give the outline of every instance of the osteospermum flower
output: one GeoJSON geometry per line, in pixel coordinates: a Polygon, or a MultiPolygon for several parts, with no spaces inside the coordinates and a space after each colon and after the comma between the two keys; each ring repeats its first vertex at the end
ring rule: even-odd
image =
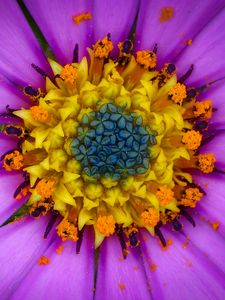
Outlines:
{"type": "Polygon", "coordinates": [[[223,299],[225,291],[224,278],[224,255],[223,142],[223,137],[224,33],[224,1],[208,1],[197,3],[190,1],[62,1],[29,0],[19,5],[13,1],[0,2],[1,20],[0,47],[1,101],[0,127],[2,136],[1,149],[1,200],[0,261],[2,265],[0,276],[0,299],[223,299]],[[37,31],[37,26],[47,41],[50,48],[43,53],[29,23],[37,31]]]}

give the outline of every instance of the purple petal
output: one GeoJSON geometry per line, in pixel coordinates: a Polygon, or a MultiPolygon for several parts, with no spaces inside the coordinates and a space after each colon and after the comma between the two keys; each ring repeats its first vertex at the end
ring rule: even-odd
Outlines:
{"type": "Polygon", "coordinates": [[[104,1],[100,0],[96,0],[93,9],[93,15],[94,37],[94,42],[106,36],[109,32],[116,49],[118,43],[127,39],[136,15],[137,14],[138,2],[137,0],[128,1],[124,0],[108,0],[104,1]]]}
{"type": "Polygon", "coordinates": [[[179,69],[180,74],[184,73],[188,69],[191,64],[194,64],[194,71],[188,81],[192,83],[199,84],[206,83],[212,80],[217,79],[225,75],[224,68],[225,70],[225,59],[224,61],[225,43],[223,43],[225,36],[225,31],[220,29],[225,27],[225,9],[223,9],[205,28],[194,40],[192,45],[184,51],[178,59],[176,64],[179,69]]]}
{"type": "Polygon", "coordinates": [[[35,38],[16,1],[0,1],[0,13],[1,11],[0,26],[1,30],[0,35],[1,46],[0,51],[0,72],[11,81],[23,86],[25,85],[32,84],[33,86],[40,87],[44,85],[44,80],[31,66],[32,63],[36,64],[48,73],[50,71],[48,63],[35,38]]]}
{"type": "Polygon", "coordinates": [[[164,233],[172,238],[173,244],[163,251],[161,247],[151,236],[145,242],[145,246],[142,247],[144,258],[146,265],[146,272],[151,281],[151,291],[154,299],[179,300],[177,299],[188,300],[197,300],[202,299],[206,300],[217,299],[223,299],[225,291],[224,280],[224,275],[211,261],[205,254],[200,251],[191,242],[186,248],[187,239],[182,235],[169,232],[164,233]],[[152,264],[156,264],[156,271],[151,269],[152,264]]]}
{"type": "Polygon", "coordinates": [[[51,239],[44,241],[43,238],[43,234],[46,224],[46,218],[43,218],[39,220],[25,220],[22,224],[19,222],[9,225],[0,229],[0,259],[1,263],[0,282],[0,291],[1,299],[9,299],[12,294],[17,287],[26,275],[32,268],[34,264],[37,264],[39,258],[49,245],[51,239]]]}
{"type": "MultiPolygon", "coordinates": [[[[190,39],[193,40],[198,33],[202,30],[221,9],[225,4],[223,0],[217,1],[212,0],[206,1],[198,1],[192,0],[188,1],[166,0],[153,1],[143,0],[141,2],[140,13],[138,18],[136,46],[139,49],[152,49],[156,42],[158,45],[158,54],[160,65],[166,62],[171,62],[173,58],[179,54],[187,45],[186,41],[190,39]],[[160,22],[161,8],[170,7],[174,8],[174,17],[168,21],[160,22]]],[[[184,65],[189,67],[188,62],[184,65]]],[[[211,38],[210,34],[208,38],[211,38]]],[[[189,52],[189,46],[187,50],[189,52]]]]}
{"type": "Polygon", "coordinates": [[[76,244],[71,242],[64,243],[64,248],[61,254],[56,254],[57,247],[63,243],[58,240],[51,245],[43,255],[47,256],[50,260],[50,264],[45,266],[41,266],[36,263],[31,270],[11,299],[22,299],[26,300],[33,299],[37,299],[37,294],[39,299],[73,299],[80,300],[82,299],[89,300],[93,299],[94,273],[94,256],[93,239],[91,233],[87,231],[84,235],[80,253],[76,255],[76,244]]]}
{"type": "Polygon", "coordinates": [[[116,300],[121,299],[125,300],[132,299],[145,300],[150,298],[150,292],[148,289],[147,282],[143,268],[141,259],[140,255],[135,255],[131,252],[124,261],[122,257],[121,248],[119,241],[116,236],[112,236],[114,237],[107,238],[103,243],[100,249],[100,253],[99,260],[97,277],[96,296],[96,300],[103,300],[107,299],[116,300]]]}
{"type": "Polygon", "coordinates": [[[64,65],[72,62],[74,47],[77,42],[79,45],[79,56],[80,60],[86,53],[87,55],[86,48],[92,46],[91,29],[92,21],[83,21],[80,25],[76,25],[72,19],[73,16],[91,11],[92,1],[75,0],[59,1],[53,1],[43,0],[41,1],[31,0],[25,2],[31,14],[39,26],[59,62],[64,65]]]}

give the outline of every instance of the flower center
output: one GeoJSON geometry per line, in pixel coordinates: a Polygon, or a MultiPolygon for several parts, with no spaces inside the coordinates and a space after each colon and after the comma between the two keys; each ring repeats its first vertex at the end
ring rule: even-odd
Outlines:
{"type": "Polygon", "coordinates": [[[71,149],[77,160],[81,162],[83,169],[87,175],[95,178],[99,178],[103,175],[116,181],[122,178],[126,178],[130,175],[142,174],[146,173],[149,167],[150,145],[151,143],[156,144],[155,134],[149,134],[147,130],[146,126],[142,126],[143,121],[141,116],[139,116],[135,113],[126,113],[122,108],[109,103],[101,106],[99,111],[90,113],[84,115],[81,121],[82,126],[77,127],[78,136],[71,144],[71,149]]]}

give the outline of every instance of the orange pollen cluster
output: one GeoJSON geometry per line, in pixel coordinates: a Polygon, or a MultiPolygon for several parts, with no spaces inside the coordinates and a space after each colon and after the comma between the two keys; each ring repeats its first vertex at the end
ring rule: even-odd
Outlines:
{"type": "Polygon", "coordinates": [[[61,72],[60,77],[67,83],[71,85],[74,85],[76,80],[78,76],[78,73],[77,68],[74,67],[70,64],[66,64],[68,65],[65,65],[61,72]]]}
{"type": "Polygon", "coordinates": [[[165,206],[169,204],[172,200],[174,196],[174,192],[172,190],[165,187],[160,187],[158,191],[156,192],[156,196],[158,199],[160,203],[160,205],[165,206]]]}
{"type": "Polygon", "coordinates": [[[112,41],[109,40],[108,37],[103,38],[105,39],[99,40],[94,46],[93,44],[94,57],[99,58],[107,58],[109,54],[113,49],[113,45],[112,41]]]}
{"type": "Polygon", "coordinates": [[[17,200],[19,200],[26,196],[29,192],[30,190],[30,186],[27,186],[22,189],[21,190],[17,196],[14,198],[17,200]]]}
{"type": "Polygon", "coordinates": [[[49,116],[49,115],[47,110],[39,106],[32,106],[30,109],[32,117],[35,121],[43,122],[47,121],[47,120],[49,116]]]}
{"type": "Polygon", "coordinates": [[[208,153],[206,154],[202,154],[198,155],[198,163],[200,170],[204,173],[209,173],[213,172],[214,168],[214,164],[216,161],[215,157],[213,153],[208,153]]]}
{"type": "Polygon", "coordinates": [[[171,98],[174,102],[178,104],[182,104],[183,100],[187,97],[186,88],[186,86],[184,84],[178,83],[169,91],[168,95],[172,97],[171,98]]]}
{"type": "Polygon", "coordinates": [[[78,231],[76,226],[68,221],[67,219],[63,219],[61,223],[57,226],[57,232],[58,236],[62,238],[62,241],[71,240],[75,242],[78,240],[78,231]]]}
{"type": "Polygon", "coordinates": [[[159,213],[157,210],[153,208],[149,208],[149,209],[141,213],[141,218],[143,222],[146,226],[152,227],[156,226],[159,221],[160,218],[159,213]]]}
{"type": "Polygon", "coordinates": [[[19,170],[23,167],[23,156],[18,150],[14,150],[12,153],[6,154],[4,158],[4,162],[3,167],[4,167],[6,171],[19,170]]]}
{"type": "Polygon", "coordinates": [[[195,207],[197,202],[200,201],[203,196],[203,195],[198,188],[189,188],[185,190],[185,193],[181,200],[181,203],[182,205],[194,208],[195,207]]]}
{"type": "Polygon", "coordinates": [[[85,12],[87,13],[83,13],[72,17],[72,19],[76,25],[80,25],[79,24],[84,21],[91,20],[92,18],[92,16],[90,12],[85,12]]]}
{"type": "Polygon", "coordinates": [[[49,258],[45,256],[41,256],[38,261],[38,264],[41,265],[46,265],[50,263],[50,259],[49,258]]]}
{"type": "Polygon", "coordinates": [[[51,197],[54,191],[55,186],[55,182],[56,183],[54,179],[50,178],[51,179],[42,179],[37,183],[36,188],[35,188],[39,195],[41,195],[43,199],[46,199],[51,197]]]}
{"type": "Polygon", "coordinates": [[[198,131],[192,130],[190,130],[183,134],[182,141],[186,146],[189,150],[197,150],[200,145],[202,140],[202,136],[198,131]]]}
{"type": "Polygon", "coordinates": [[[159,22],[163,22],[168,21],[168,20],[173,18],[174,16],[174,8],[170,7],[163,7],[165,8],[161,8],[161,9],[160,13],[161,12],[159,20],[161,21],[159,22]]]}
{"type": "Polygon", "coordinates": [[[44,202],[40,201],[35,203],[29,208],[29,212],[31,216],[33,212],[36,212],[34,211],[38,208],[42,208],[41,213],[37,218],[39,218],[41,214],[43,216],[47,214],[47,213],[52,207],[52,203],[44,202]]]}
{"type": "Polygon", "coordinates": [[[96,227],[100,233],[106,237],[107,237],[113,234],[115,230],[115,220],[113,216],[111,215],[107,215],[109,216],[103,215],[105,216],[99,216],[96,223],[96,227]]]}
{"type": "Polygon", "coordinates": [[[136,52],[137,58],[136,56],[136,61],[146,69],[151,68],[151,69],[155,67],[157,62],[156,55],[153,51],[143,50],[142,51],[138,51],[136,52]]]}
{"type": "Polygon", "coordinates": [[[197,102],[195,103],[193,108],[194,110],[194,116],[197,117],[211,118],[212,114],[212,101],[210,100],[206,100],[202,102],[197,102]]]}

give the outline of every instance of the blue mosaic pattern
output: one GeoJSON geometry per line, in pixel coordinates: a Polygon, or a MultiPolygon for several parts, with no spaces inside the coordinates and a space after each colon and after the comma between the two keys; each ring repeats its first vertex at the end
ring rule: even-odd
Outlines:
{"type": "Polygon", "coordinates": [[[143,174],[149,169],[150,145],[156,144],[156,132],[149,133],[146,127],[142,125],[143,121],[141,116],[139,116],[135,113],[126,113],[123,109],[112,104],[108,103],[101,106],[99,111],[90,113],[83,116],[81,123],[77,130],[78,135],[71,144],[71,149],[76,159],[80,162],[84,172],[89,176],[96,178],[100,178],[102,176],[110,177],[112,180],[116,181],[122,178],[126,178],[130,175],[143,174]]]}

